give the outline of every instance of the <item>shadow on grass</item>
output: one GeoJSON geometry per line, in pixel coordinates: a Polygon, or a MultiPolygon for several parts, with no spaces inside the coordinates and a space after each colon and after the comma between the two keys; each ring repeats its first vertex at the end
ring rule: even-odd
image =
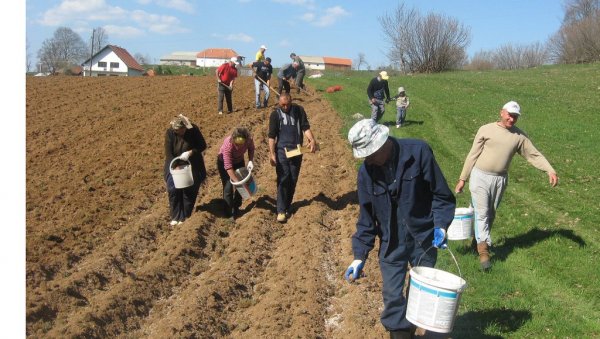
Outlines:
{"type": "MultiPolygon", "coordinates": [[[[505,261],[514,250],[518,248],[530,248],[540,242],[553,237],[558,236],[571,240],[581,248],[585,247],[586,243],[581,237],[571,230],[562,229],[554,230],[542,230],[538,228],[534,228],[525,233],[511,238],[507,238],[502,245],[492,247],[493,256],[492,257],[492,261],[505,261]]],[[[476,245],[474,240],[470,243],[463,242],[463,246],[457,247],[457,252],[464,255],[470,253],[477,254],[476,245]]]]}
{"type": "MultiPolygon", "coordinates": [[[[406,126],[413,125],[423,125],[424,123],[424,121],[410,120],[405,120],[404,123],[401,128],[408,127],[406,126]]],[[[385,121],[387,122],[382,122],[383,125],[390,127],[395,127],[396,124],[395,121],[385,121]]]]}
{"type": "Polygon", "coordinates": [[[500,309],[494,309],[483,311],[471,311],[461,315],[457,316],[451,337],[460,338],[504,338],[508,334],[515,332],[526,323],[531,320],[532,316],[531,312],[524,310],[500,309]],[[494,332],[502,332],[505,336],[497,335],[486,335],[485,330],[491,327],[494,332]]]}

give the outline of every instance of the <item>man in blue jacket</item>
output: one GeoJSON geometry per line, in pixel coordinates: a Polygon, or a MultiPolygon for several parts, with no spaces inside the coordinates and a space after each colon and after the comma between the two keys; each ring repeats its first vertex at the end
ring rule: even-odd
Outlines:
{"type": "Polygon", "coordinates": [[[453,219],[455,210],[455,197],[449,188],[428,144],[423,141],[412,139],[397,139],[389,136],[389,128],[370,119],[365,119],[356,123],[349,131],[348,139],[352,146],[354,157],[365,159],[359,170],[358,177],[358,196],[360,209],[355,233],[352,238],[352,245],[354,260],[345,272],[345,277],[349,282],[360,278],[362,269],[369,253],[374,247],[376,237],[380,238],[379,263],[383,281],[383,292],[384,309],[381,315],[381,322],[390,333],[390,338],[409,338],[416,328],[406,318],[406,299],[402,293],[408,265],[434,267],[437,257],[437,248],[446,248],[446,231],[453,219]]]}

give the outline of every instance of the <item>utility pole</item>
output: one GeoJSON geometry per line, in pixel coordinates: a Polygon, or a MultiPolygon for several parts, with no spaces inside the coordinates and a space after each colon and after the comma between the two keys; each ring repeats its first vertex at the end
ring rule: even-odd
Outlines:
{"type": "Polygon", "coordinates": [[[90,64],[89,71],[90,69],[90,73],[89,75],[91,78],[92,74],[93,57],[94,47],[95,30],[94,28],[92,34],[91,47],[90,64]]]}

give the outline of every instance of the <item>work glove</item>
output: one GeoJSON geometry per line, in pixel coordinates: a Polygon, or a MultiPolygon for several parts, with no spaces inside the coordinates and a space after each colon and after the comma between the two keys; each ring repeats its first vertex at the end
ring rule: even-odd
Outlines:
{"type": "Polygon", "coordinates": [[[432,245],[437,248],[446,249],[447,247],[446,231],[441,228],[438,227],[434,228],[434,238],[432,242],[432,245]]]}
{"type": "Polygon", "coordinates": [[[249,161],[246,167],[247,167],[247,169],[250,173],[253,170],[254,166],[252,161],[249,161]]]}
{"type": "Polygon", "coordinates": [[[364,262],[361,260],[354,260],[347,269],[344,275],[345,279],[350,282],[352,282],[357,279],[361,277],[362,270],[364,266],[364,262]]]}
{"type": "Polygon", "coordinates": [[[180,159],[184,161],[188,161],[190,156],[191,156],[192,151],[191,150],[189,151],[184,152],[179,156],[179,160],[180,159]]]}

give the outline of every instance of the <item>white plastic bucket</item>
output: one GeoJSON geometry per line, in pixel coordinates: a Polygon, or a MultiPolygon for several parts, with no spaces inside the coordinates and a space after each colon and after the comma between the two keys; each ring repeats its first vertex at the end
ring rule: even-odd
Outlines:
{"type": "Polygon", "coordinates": [[[424,329],[440,333],[449,333],[452,331],[456,314],[458,310],[460,297],[467,284],[465,280],[458,276],[438,269],[418,266],[410,269],[410,285],[408,298],[406,318],[412,323],[424,329]]]}
{"type": "Polygon", "coordinates": [[[447,236],[448,240],[461,240],[470,239],[473,234],[473,227],[474,211],[472,207],[466,208],[456,208],[454,218],[452,222],[447,231],[447,236]]]}
{"type": "Polygon", "coordinates": [[[171,161],[169,166],[170,172],[172,176],[175,188],[179,189],[188,187],[193,186],[194,182],[191,163],[187,160],[187,164],[182,166],[178,169],[173,169],[173,163],[177,160],[182,160],[177,157],[171,161]]]}
{"type": "Polygon", "coordinates": [[[256,183],[253,179],[252,174],[245,166],[236,170],[236,175],[240,181],[236,182],[231,181],[231,183],[236,189],[244,201],[250,198],[257,192],[258,188],[256,183]]]}

